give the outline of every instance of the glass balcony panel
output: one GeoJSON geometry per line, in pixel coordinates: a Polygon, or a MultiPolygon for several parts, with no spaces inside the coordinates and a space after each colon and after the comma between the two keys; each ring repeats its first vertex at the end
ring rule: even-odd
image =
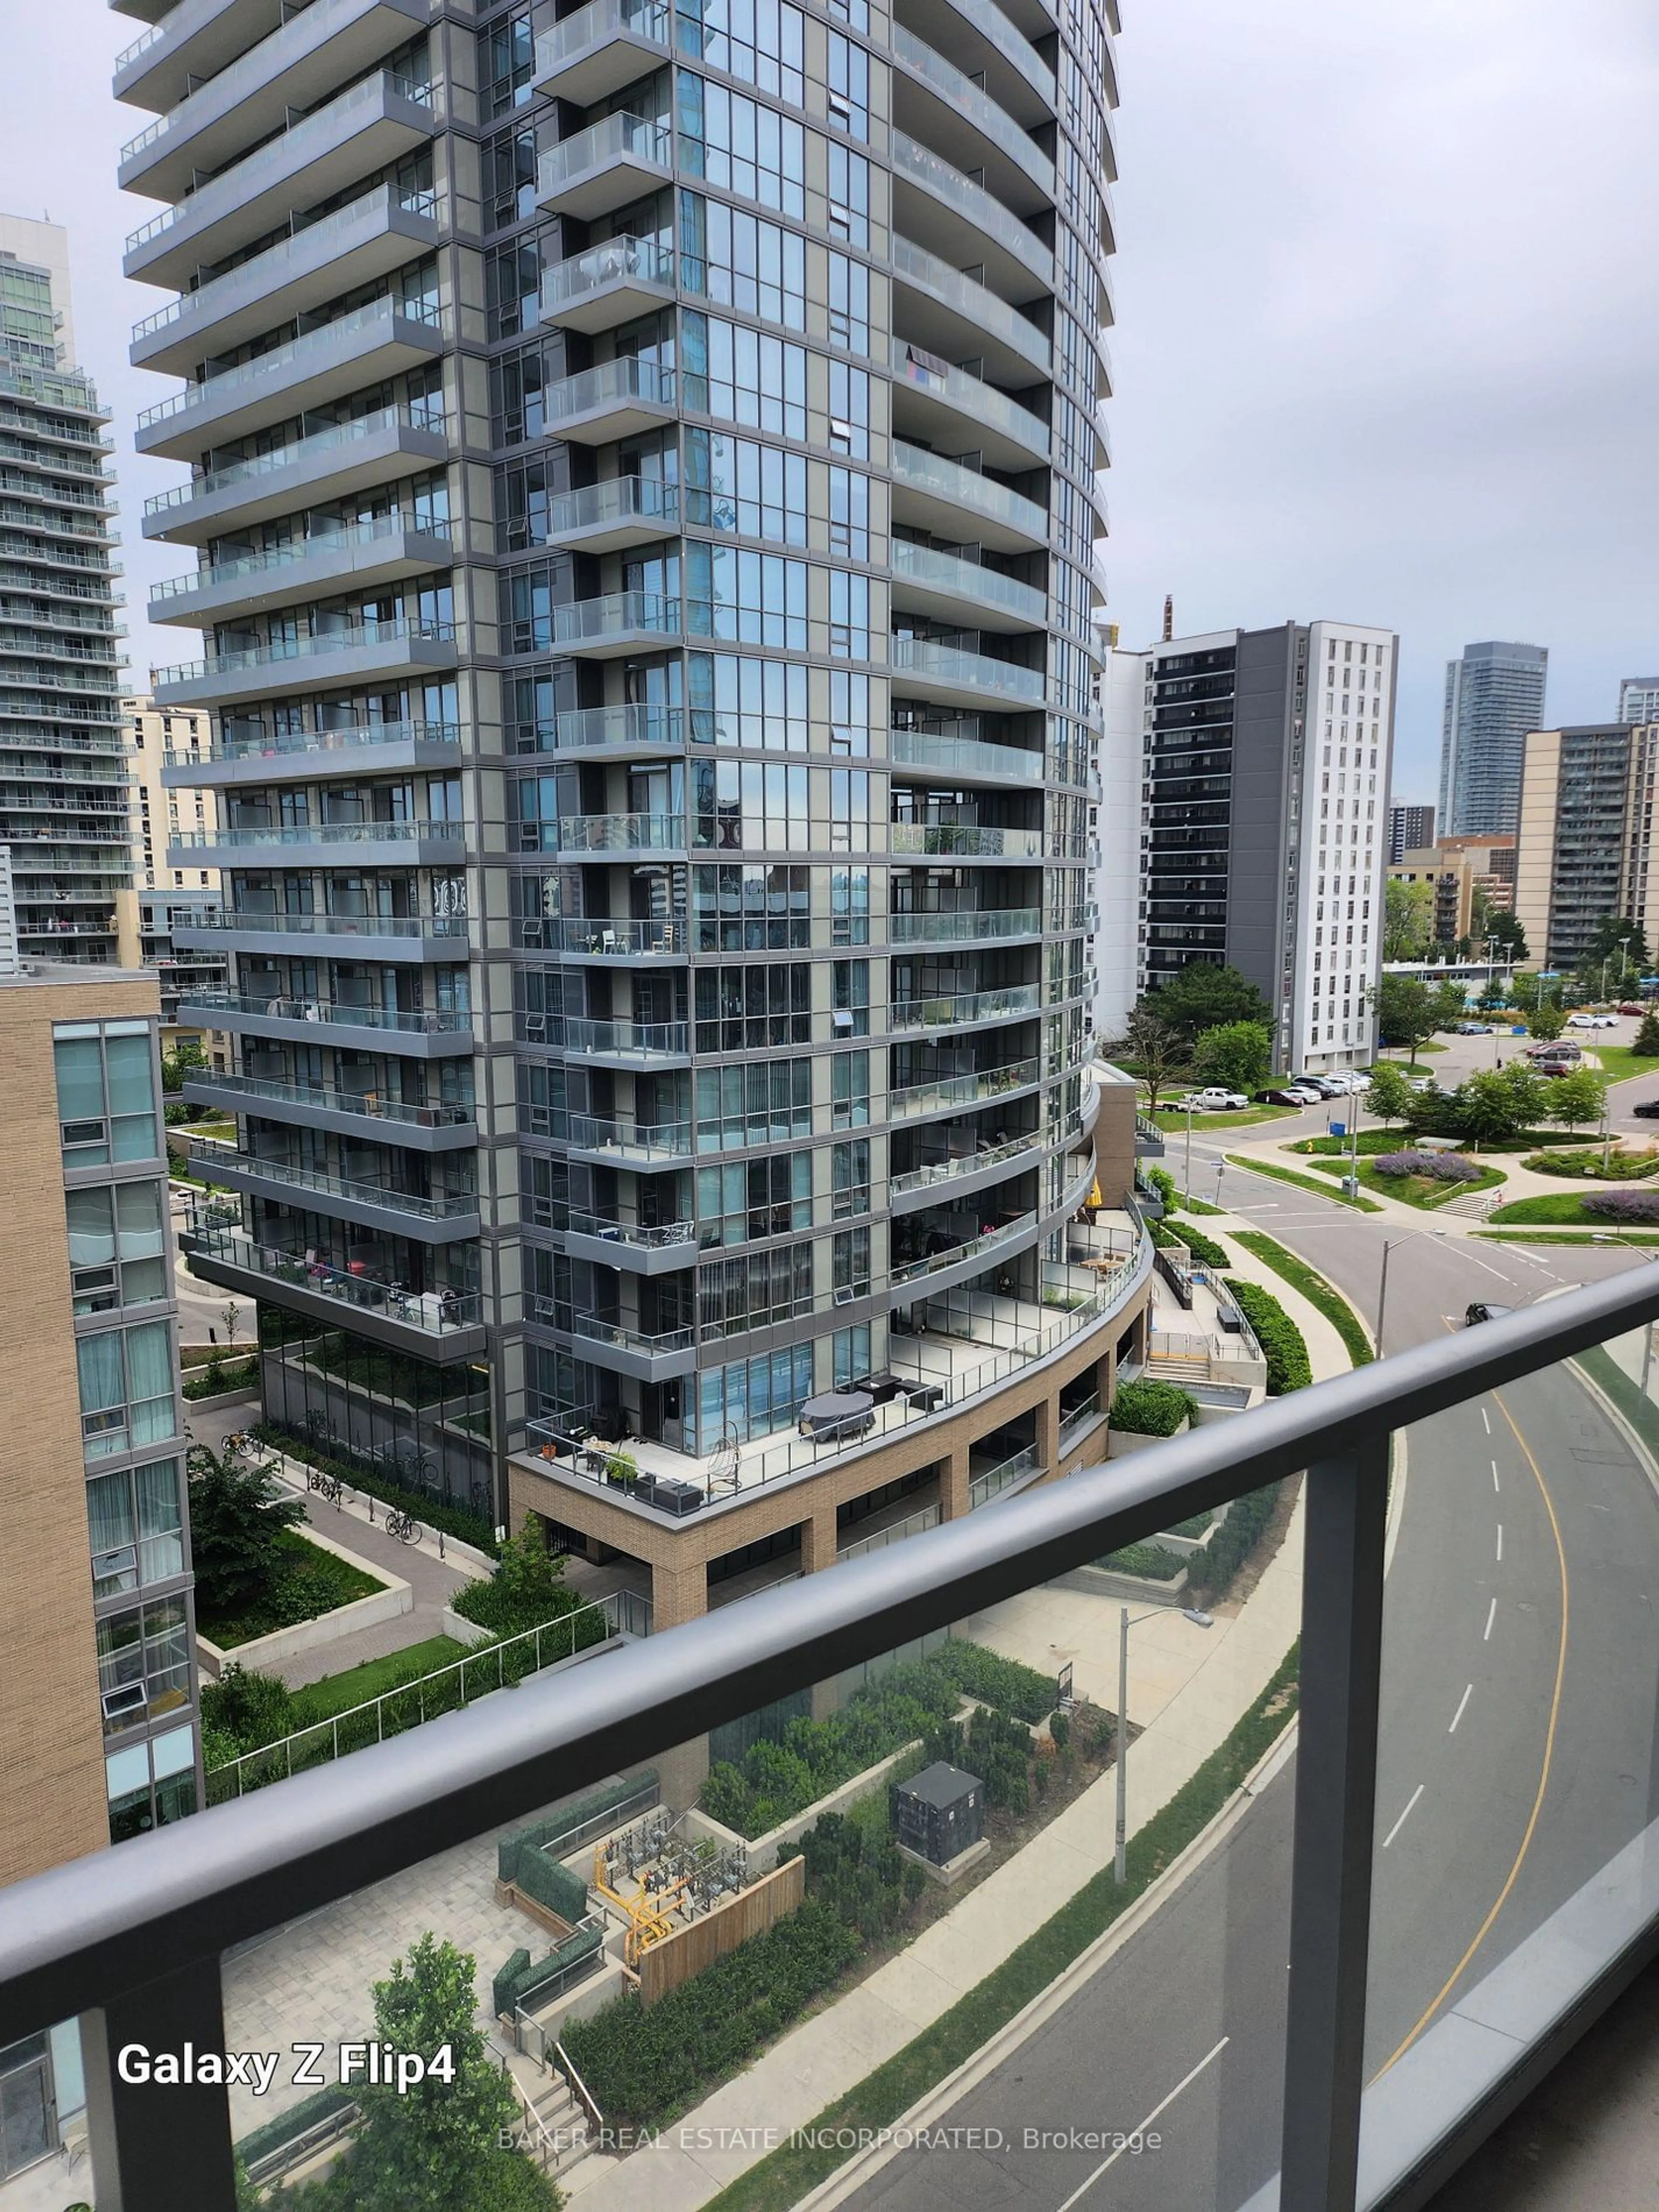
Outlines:
{"type": "Polygon", "coordinates": [[[1018,626],[1043,627],[1048,615],[1045,592],[985,565],[935,548],[896,538],[890,541],[890,562],[894,579],[926,587],[940,599],[967,600],[1018,626]]]}
{"type": "Polygon", "coordinates": [[[1047,689],[1043,672],[967,650],[899,633],[891,641],[890,664],[896,676],[912,675],[925,689],[930,682],[949,694],[989,695],[1024,706],[1042,705],[1047,689]]]}
{"type": "Polygon", "coordinates": [[[216,653],[200,661],[155,670],[154,684],[158,688],[273,666],[289,660],[302,659],[387,645],[406,640],[452,644],[455,635],[453,624],[443,622],[395,618],[368,623],[244,651],[216,653]]]}
{"type": "Polygon", "coordinates": [[[1042,832],[1033,830],[976,825],[961,823],[926,823],[900,822],[890,826],[890,850],[896,854],[953,854],[964,857],[1030,859],[1042,857],[1044,849],[1042,832]]]}
{"type": "Polygon", "coordinates": [[[222,372],[140,412],[136,427],[141,431],[167,421],[192,407],[216,408],[240,397],[258,383],[268,382],[291,371],[302,371],[308,362],[360,333],[368,333],[404,320],[437,331],[441,325],[441,311],[435,305],[419,300],[401,301],[387,297],[372,301],[243,365],[222,372]]]}
{"type": "Polygon", "coordinates": [[[1051,199],[1054,197],[1054,165],[1031,137],[982,88],[902,23],[895,22],[892,27],[892,51],[896,58],[927,82],[939,94],[1030,176],[1051,199]]]}
{"type": "Polygon", "coordinates": [[[399,537],[416,535],[448,545],[448,526],[425,527],[412,516],[396,514],[375,517],[364,523],[314,531],[296,544],[213,564],[150,586],[150,606],[164,605],[171,600],[210,592],[243,580],[272,575],[323,558],[368,552],[399,537]]]}
{"type": "Polygon", "coordinates": [[[251,850],[327,844],[464,843],[463,825],[453,822],[400,822],[323,823],[299,826],[271,824],[248,828],[210,829],[169,832],[169,844],[182,848],[209,846],[251,850]]]}
{"type": "Polygon", "coordinates": [[[416,1034],[460,1034],[471,1030],[472,1018],[469,1010],[452,1009],[407,1012],[367,1004],[343,1004],[281,994],[255,994],[201,991],[183,994],[179,1001],[181,1010],[210,1015],[216,1012],[379,1029],[416,1034]]]}
{"type": "Polygon", "coordinates": [[[1025,268],[1047,288],[1052,289],[1054,269],[1053,253],[1030,229],[981,185],[975,184],[945,160],[902,131],[896,131],[891,140],[896,178],[912,177],[947,204],[976,232],[1001,246],[1006,253],[1025,268]]]}
{"type": "MultiPolygon", "coordinates": [[[[416,720],[376,723],[347,729],[313,730],[240,738],[221,733],[205,758],[216,761],[227,761],[410,744],[459,747],[461,732],[459,725],[416,720]]],[[[202,756],[173,747],[163,756],[168,767],[197,766],[202,756]]]]}
{"type": "Polygon", "coordinates": [[[569,15],[538,27],[535,41],[534,83],[544,91],[557,91],[560,96],[585,106],[651,70],[655,47],[665,59],[672,40],[670,10],[660,0],[590,0],[590,3],[569,15]]]}
{"type": "Polygon", "coordinates": [[[893,446],[893,473],[896,483],[956,508],[962,508],[1009,533],[1013,540],[1044,545],[1048,539],[1048,517],[1040,505],[986,476],[932,452],[896,439],[893,446]]]}
{"type": "Polygon", "coordinates": [[[545,319],[592,331],[626,320],[650,298],[672,296],[677,277],[676,256],[671,249],[654,240],[619,236],[569,258],[544,272],[541,304],[545,319]]]}
{"type": "Polygon", "coordinates": [[[890,1024],[895,1030],[949,1025],[1014,1017],[1037,1011],[1040,1005],[1039,986],[1031,984],[979,992],[960,993],[917,1000],[895,1001],[890,1011],[890,1024]]]}
{"type": "Polygon", "coordinates": [[[668,174],[672,166],[672,135],[666,124],[622,111],[542,150],[538,161],[538,199],[544,205],[590,219],[607,208],[635,201],[668,174]]]}
{"type": "Polygon", "coordinates": [[[1000,339],[1035,368],[1048,374],[1053,352],[1048,337],[1033,323],[984,285],[902,235],[895,233],[891,248],[894,269],[901,279],[909,278],[974,327],[1000,339]]]}
{"type": "Polygon", "coordinates": [[[198,1085],[210,1087],[233,1112],[239,1099],[311,1104],[324,1111],[353,1113],[422,1128],[470,1127],[475,1119],[471,1109],[459,1105],[411,1104],[374,1091],[344,1091],[321,1085],[292,1084],[221,1071],[193,1073],[189,1080],[198,1085]]]}

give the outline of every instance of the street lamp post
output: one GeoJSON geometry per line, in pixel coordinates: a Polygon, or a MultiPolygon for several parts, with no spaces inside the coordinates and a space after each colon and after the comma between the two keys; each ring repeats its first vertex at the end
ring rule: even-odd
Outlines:
{"type": "Polygon", "coordinates": [[[1389,1258],[1391,1252],[1397,1246],[1425,1236],[1443,1238],[1447,1232],[1442,1227],[1419,1231],[1385,1242],[1382,1249],[1380,1279],[1376,1340],[1378,1357],[1383,1356],[1385,1348],[1383,1330],[1385,1319],[1389,1258]]]}
{"type": "Polygon", "coordinates": [[[1121,1887],[1127,1881],[1127,1712],[1128,1632],[1132,1625],[1156,1617],[1163,1608],[1153,1608],[1132,1619],[1127,1605],[1121,1607],[1118,1692],[1116,1731],[1116,1790],[1115,1881],[1121,1887]]]}
{"type": "Polygon", "coordinates": [[[1191,1176],[1191,1149],[1194,1109],[1189,1099],[1186,1108],[1185,1157],[1184,1175],[1184,1194],[1189,1201],[1192,1196],[1191,1176]]]}

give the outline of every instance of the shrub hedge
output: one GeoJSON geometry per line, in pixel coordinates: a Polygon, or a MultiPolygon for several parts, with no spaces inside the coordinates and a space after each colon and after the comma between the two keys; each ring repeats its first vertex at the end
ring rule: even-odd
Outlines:
{"type": "Polygon", "coordinates": [[[380,1474],[325,1453],[295,1437],[275,1424],[263,1420],[252,1425],[252,1434],[272,1449],[337,1479],[347,1487],[412,1512],[429,1527],[461,1539],[492,1557],[499,1556],[500,1547],[492,1526],[479,1515],[408,1488],[380,1474]]]}
{"type": "Polygon", "coordinates": [[[798,1855],[805,1858],[807,1894],[822,1903],[866,1943],[890,1936],[925,1890],[927,1878],[922,1868],[904,1858],[886,1828],[873,1835],[861,1823],[836,1814],[826,1814],[793,1846],[780,1854],[780,1863],[798,1855]]]}
{"type": "Polygon", "coordinates": [[[1310,1265],[1272,1238],[1257,1231],[1238,1232],[1239,1243],[1307,1297],[1339,1331],[1353,1366],[1369,1364],[1375,1355],[1358,1315],[1342,1295],[1310,1265]]]}
{"type": "Polygon", "coordinates": [[[963,1692],[1033,1725],[1046,1717],[1054,1707],[1057,1693],[1057,1679],[972,1642],[953,1638],[921,1663],[943,1674],[963,1692]]]}
{"type": "Polygon", "coordinates": [[[653,2128],[665,2124],[720,2080],[727,2078],[837,1980],[860,1949],[860,1934],[823,1901],[809,1895],[793,1914],[726,1954],[647,2009],[634,1992],[617,1997],[588,2019],[567,2022],[561,2040],[609,2124],[653,2128]]]}
{"type": "Polygon", "coordinates": [[[1188,1564],[1187,1559],[1165,1547],[1151,1541],[1130,1545],[1102,1558],[1097,1564],[1105,1569],[1157,1582],[1172,1582],[1188,1564]]]}
{"type": "Polygon", "coordinates": [[[1109,1408],[1109,1428],[1126,1433],[1163,1437],[1173,1435],[1196,1415],[1195,1403],[1188,1393],[1172,1383],[1143,1377],[1121,1383],[1109,1408]]]}
{"type": "Polygon", "coordinates": [[[1279,1300],[1262,1286],[1237,1279],[1232,1285],[1233,1294],[1261,1346],[1267,1365],[1267,1389],[1269,1395],[1284,1395],[1312,1383],[1311,1368],[1304,1339],[1279,1300]]]}
{"type": "Polygon", "coordinates": [[[1583,1212],[1588,1216],[1613,1222],[1649,1223],[1659,1220],[1659,1192],[1630,1188],[1620,1188],[1586,1193],[1582,1200],[1583,1212]]]}
{"type": "Polygon", "coordinates": [[[1183,1220],[1179,1233],[1195,1262],[1204,1267],[1217,1270],[1225,1270],[1231,1265],[1230,1258],[1222,1244],[1183,1220]]]}
{"type": "Polygon", "coordinates": [[[1240,1567],[1267,1527],[1279,1499],[1280,1485],[1275,1482],[1235,1501],[1221,1525],[1216,1528],[1206,1548],[1188,1562],[1194,1590],[1200,1589],[1212,1603],[1225,1596],[1240,1567]]]}

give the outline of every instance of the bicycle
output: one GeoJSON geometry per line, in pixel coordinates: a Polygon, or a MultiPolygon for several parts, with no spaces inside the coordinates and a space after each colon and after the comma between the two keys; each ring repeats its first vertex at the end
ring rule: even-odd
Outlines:
{"type": "Polygon", "coordinates": [[[343,1486],[339,1478],[315,1468],[309,1468],[307,1475],[307,1486],[309,1491],[315,1492],[337,1506],[342,1504],[343,1486]]]}
{"type": "Polygon", "coordinates": [[[387,1534],[405,1544],[419,1542],[421,1532],[419,1525],[411,1514],[394,1509],[386,1515],[384,1525],[387,1534]]]}

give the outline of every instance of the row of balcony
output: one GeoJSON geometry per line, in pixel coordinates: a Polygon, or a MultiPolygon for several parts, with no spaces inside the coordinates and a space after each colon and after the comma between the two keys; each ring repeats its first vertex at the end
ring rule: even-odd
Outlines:
{"type": "Polygon", "coordinates": [[[340,1048],[386,1049],[388,1037],[397,1041],[390,1048],[400,1054],[425,1058],[471,1054],[471,1016],[469,1011],[450,1008],[411,1011],[368,1003],[342,1002],[292,994],[194,990],[181,996],[180,1011],[198,1018],[198,1025],[308,1043],[325,1042],[340,1048]],[[319,1024],[330,1030],[325,1041],[318,1035],[319,1024]]]}
{"type": "MultiPolygon", "coordinates": [[[[431,526],[395,512],[353,525],[319,527],[291,544],[207,566],[151,586],[149,612],[153,623],[198,625],[254,612],[295,595],[347,585],[364,589],[451,566],[455,555],[447,527],[431,526]]],[[[378,629],[374,642],[384,642],[378,629]]]]}
{"type": "Polygon", "coordinates": [[[167,708],[277,696],[302,684],[310,688],[412,679],[453,668],[457,662],[456,631],[451,623],[414,617],[341,624],[337,629],[246,649],[208,654],[202,660],[154,670],[151,684],[155,703],[167,708]]]}
{"type": "Polygon", "coordinates": [[[238,1149],[216,1138],[192,1138],[190,1156],[205,1182],[212,1185],[266,1193],[291,1203],[289,1194],[303,1191],[319,1210],[396,1234],[412,1234],[422,1242],[434,1243],[477,1236],[479,1225],[478,1200],[475,1193],[429,1196],[326,1172],[238,1149]],[[396,1217],[390,1224],[380,1217],[396,1217]]]}
{"type": "Polygon", "coordinates": [[[254,1113],[263,1119],[289,1122],[356,1139],[365,1135],[364,1122],[385,1127],[386,1141],[427,1152],[462,1148],[477,1141],[476,1116],[471,1105],[412,1103],[376,1088],[350,1089],[203,1068],[185,1077],[185,1098],[231,1113],[254,1113]]]}

